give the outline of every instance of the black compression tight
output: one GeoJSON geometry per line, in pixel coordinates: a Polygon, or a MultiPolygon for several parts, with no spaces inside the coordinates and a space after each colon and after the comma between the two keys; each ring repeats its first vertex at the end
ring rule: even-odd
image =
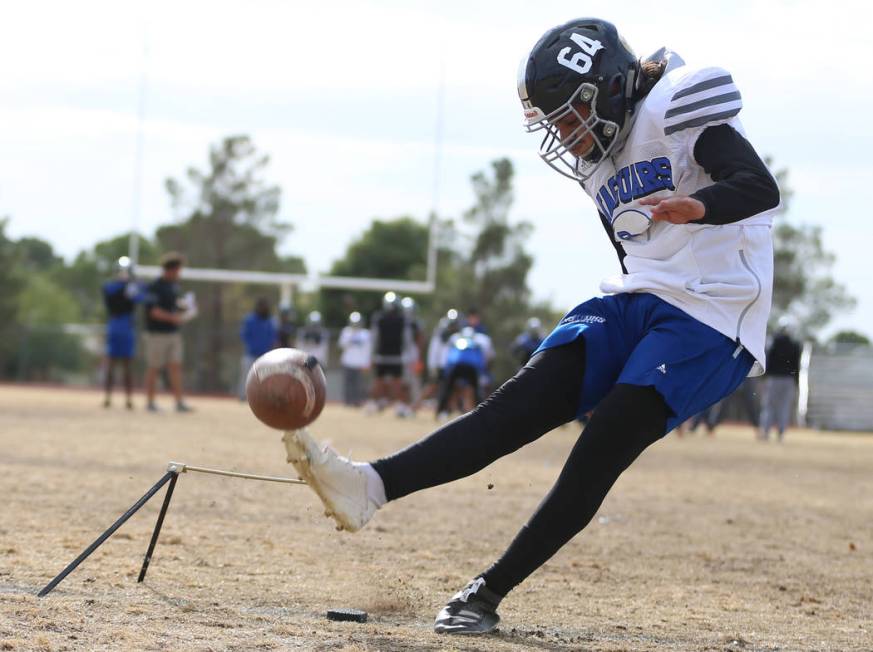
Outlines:
{"type": "Polygon", "coordinates": [[[448,423],[421,440],[391,456],[372,463],[384,482],[387,499],[394,500],[418,490],[446,483],[475,473],[499,458],[535,440],[547,432],[573,419],[580,395],[582,375],[584,368],[584,346],[581,338],[578,343],[542,352],[533,357],[521,370],[472,411],[448,423]]]}
{"type": "Polygon", "coordinates": [[[646,448],[664,434],[668,410],[662,398],[653,388],[618,384],[600,403],[573,448],[558,479],[527,524],[523,526],[503,556],[483,574],[489,588],[503,596],[545,562],[590,522],[617,478],[646,448]]]}
{"type": "MultiPolygon", "coordinates": [[[[452,481],[475,473],[497,459],[535,440],[547,432],[574,419],[581,391],[585,357],[584,338],[575,342],[539,353],[521,370],[473,411],[451,422],[402,451],[372,464],[384,482],[388,500],[394,500],[418,490],[452,481]]],[[[561,547],[588,524],[617,478],[645,448],[663,435],[669,411],[662,398],[653,388],[619,384],[601,401],[573,449],[555,485],[500,559],[483,574],[488,587],[500,595],[506,594],[546,561],[561,547]]]]}

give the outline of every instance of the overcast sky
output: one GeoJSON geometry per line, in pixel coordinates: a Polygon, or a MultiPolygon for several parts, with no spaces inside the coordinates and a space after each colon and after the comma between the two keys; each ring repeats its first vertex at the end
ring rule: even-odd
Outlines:
{"type": "Polygon", "coordinates": [[[0,214],[10,217],[11,236],[35,235],[49,240],[65,257],[131,228],[133,218],[138,96],[143,70],[148,73],[140,229],[148,235],[173,218],[162,182],[192,166],[205,167],[208,146],[229,134],[247,133],[272,159],[268,176],[283,189],[280,217],[295,225],[282,250],[304,256],[311,271],[325,271],[373,218],[408,214],[424,219],[433,206],[436,109],[441,67],[445,74],[444,131],[437,209],[443,216],[457,216],[473,202],[468,177],[497,157],[510,156],[517,168],[515,216],[536,225],[528,246],[536,260],[530,281],[536,295],[565,308],[598,293],[599,278],[616,272],[617,263],[590,201],[575,184],[549,169],[536,155],[537,139],[523,132],[515,80],[518,60],[547,28],[583,13],[613,20],[640,56],[667,44],[690,63],[719,65],[730,70],[745,99],[741,117],[753,145],[788,170],[794,195],[787,220],[823,225],[827,247],[839,255],[834,274],[859,300],[858,309],[835,320],[827,332],[846,327],[873,334],[873,293],[864,261],[873,226],[857,207],[860,190],[873,184],[873,134],[867,124],[873,85],[862,2],[687,2],[429,1],[357,0],[352,2],[252,1],[19,2],[6,5],[0,25],[0,214]]]}

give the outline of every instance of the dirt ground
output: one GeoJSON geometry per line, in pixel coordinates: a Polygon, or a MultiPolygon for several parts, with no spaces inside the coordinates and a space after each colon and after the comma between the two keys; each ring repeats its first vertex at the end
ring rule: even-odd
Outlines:
{"type": "MultiPolygon", "coordinates": [[[[129,412],[119,407],[103,410],[98,393],[0,386],[0,650],[873,650],[873,436],[792,431],[784,445],[756,443],[749,429],[725,426],[715,436],[669,437],[647,451],[619,481],[591,525],[503,602],[500,631],[485,638],[461,639],[433,635],[432,619],[445,600],[500,553],[552,484],[578,432],[575,426],[558,430],[473,477],[390,504],[359,534],[337,533],[306,487],[189,474],[181,476],[145,584],[135,582],[163,494],[151,501],[45,599],[34,594],[163,475],[168,461],[275,475],[291,475],[278,434],[257,423],[244,405],[232,400],[194,399],[195,414],[129,412]],[[357,607],[370,612],[367,624],[329,622],[323,614],[332,607],[357,607]]],[[[365,460],[392,451],[434,427],[430,414],[406,421],[329,406],[311,431],[344,452],[365,460]]]]}

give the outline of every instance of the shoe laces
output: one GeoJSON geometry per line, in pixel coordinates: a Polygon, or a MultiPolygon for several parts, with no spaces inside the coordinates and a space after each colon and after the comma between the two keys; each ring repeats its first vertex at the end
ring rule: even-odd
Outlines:
{"type": "Polygon", "coordinates": [[[477,594],[479,588],[485,585],[485,579],[480,577],[475,580],[462,590],[458,599],[463,602],[468,602],[471,595],[477,594]]]}

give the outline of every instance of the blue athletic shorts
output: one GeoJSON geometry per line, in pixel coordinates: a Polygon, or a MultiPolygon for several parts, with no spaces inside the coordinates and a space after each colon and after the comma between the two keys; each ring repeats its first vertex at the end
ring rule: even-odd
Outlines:
{"type": "Polygon", "coordinates": [[[132,358],[134,355],[135,339],[135,333],[133,329],[116,328],[107,328],[107,355],[111,358],[132,358]]]}
{"type": "Polygon", "coordinates": [[[570,311],[540,345],[536,352],[563,345],[584,336],[586,353],[583,386],[577,413],[580,417],[594,409],[616,383],[655,387],[673,414],[668,418],[665,434],[689,418],[733,392],[746,377],[754,362],[753,356],[729,338],[655,296],[647,293],[625,293],[589,300],[570,311]]]}

